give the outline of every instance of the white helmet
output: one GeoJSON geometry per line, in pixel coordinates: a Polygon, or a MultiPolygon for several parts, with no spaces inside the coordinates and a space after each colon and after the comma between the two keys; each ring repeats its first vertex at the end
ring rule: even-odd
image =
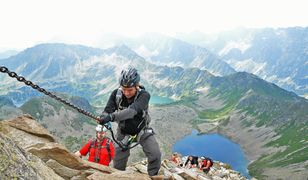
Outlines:
{"type": "Polygon", "coordinates": [[[97,132],[103,132],[101,131],[106,132],[107,130],[107,128],[106,127],[99,124],[98,124],[95,129],[96,129],[97,132]]]}

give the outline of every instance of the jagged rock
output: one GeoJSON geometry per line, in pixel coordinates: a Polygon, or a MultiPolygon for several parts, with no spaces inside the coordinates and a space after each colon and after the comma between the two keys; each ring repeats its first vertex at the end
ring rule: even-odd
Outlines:
{"type": "MultiPolygon", "coordinates": [[[[26,174],[29,178],[24,179],[87,179],[93,174],[98,173],[105,174],[101,179],[112,179],[114,173],[119,171],[113,168],[90,162],[84,161],[70,153],[63,145],[57,143],[52,135],[30,116],[26,115],[12,120],[5,120],[0,122],[0,134],[7,134],[7,139],[13,139],[15,142],[11,141],[15,148],[3,148],[3,151],[9,151],[5,149],[16,149],[21,151],[24,153],[18,153],[26,157],[25,163],[17,163],[16,158],[12,159],[11,158],[16,156],[6,156],[8,164],[3,159],[0,164],[3,164],[3,168],[0,169],[1,176],[9,178],[18,177],[24,178],[26,174]],[[29,156],[35,158],[41,162],[37,169],[30,166],[26,163],[33,163],[29,160],[29,156]],[[20,173],[15,175],[14,169],[18,169],[20,165],[20,173]],[[11,171],[8,170],[7,166],[12,167],[16,167],[11,171]],[[46,176],[40,176],[40,174],[46,174],[46,176]],[[50,175],[46,172],[50,170],[50,175]],[[12,163],[16,165],[12,166],[12,163]]],[[[122,176],[127,179],[134,174],[132,173],[128,173],[124,174],[115,174],[114,177],[118,177],[122,176]]],[[[6,143],[1,143],[7,146],[6,143]]]]}
{"type": "Polygon", "coordinates": [[[218,176],[214,176],[213,179],[214,180],[224,180],[224,179],[218,176]]]}
{"type": "Polygon", "coordinates": [[[199,174],[198,173],[197,178],[199,180],[213,180],[211,178],[205,175],[199,174]]]}
{"type": "Polygon", "coordinates": [[[197,173],[193,172],[191,169],[186,169],[181,173],[179,173],[180,176],[187,180],[197,180],[197,173]]]}
{"type": "Polygon", "coordinates": [[[138,172],[132,173],[126,173],[126,171],[122,171],[124,172],[118,172],[111,174],[105,174],[98,172],[93,173],[93,174],[87,177],[87,179],[92,180],[126,180],[151,180],[151,179],[148,175],[144,174],[136,173],[138,172]]]}
{"type": "Polygon", "coordinates": [[[174,174],[172,175],[175,180],[184,180],[184,178],[177,174],[174,174]]]}
{"type": "Polygon", "coordinates": [[[68,167],[62,165],[56,161],[52,159],[49,159],[46,163],[48,167],[49,167],[55,171],[56,173],[60,175],[66,179],[69,179],[75,176],[76,176],[80,175],[80,171],[78,170],[72,169],[68,167]]]}
{"type": "Polygon", "coordinates": [[[45,139],[49,140],[49,142],[55,142],[55,138],[49,133],[49,131],[40,125],[29,115],[23,115],[25,116],[20,116],[13,120],[7,122],[9,125],[10,126],[16,129],[21,130],[25,132],[33,135],[37,137],[41,137],[45,139]]]}
{"type": "Polygon", "coordinates": [[[225,169],[229,165],[215,161],[213,166],[207,175],[197,168],[187,169],[181,167],[177,167],[176,164],[168,160],[163,160],[159,175],[151,177],[147,176],[147,161],[145,160],[132,164],[127,167],[126,171],[120,171],[113,168],[90,162],[83,160],[71,153],[62,145],[58,143],[52,135],[30,116],[26,115],[10,120],[0,121],[0,179],[64,179],[79,180],[90,179],[101,180],[105,179],[112,180],[125,179],[139,180],[154,179],[161,180],[170,179],[181,180],[185,179],[190,180],[218,180],[222,179],[229,180],[246,179],[237,172],[230,169],[225,169]]]}
{"type": "Polygon", "coordinates": [[[0,179],[52,179],[59,180],[64,179],[58,175],[50,168],[44,165],[43,161],[37,157],[30,154],[18,146],[8,137],[2,132],[0,132],[0,179]]]}
{"type": "Polygon", "coordinates": [[[140,172],[144,174],[147,174],[147,167],[142,164],[136,164],[134,167],[140,172]]]}

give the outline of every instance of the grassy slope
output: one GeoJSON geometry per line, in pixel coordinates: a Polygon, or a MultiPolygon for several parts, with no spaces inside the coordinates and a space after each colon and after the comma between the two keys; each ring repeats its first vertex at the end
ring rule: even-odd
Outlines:
{"type": "MultiPolygon", "coordinates": [[[[55,116],[55,114],[59,114],[61,108],[68,109],[77,114],[76,118],[74,118],[70,121],[74,122],[71,124],[73,128],[77,131],[81,131],[83,126],[83,123],[87,123],[92,125],[96,125],[93,120],[91,120],[85,116],[81,114],[67,106],[60,103],[48,97],[42,97],[38,98],[33,98],[28,101],[22,106],[21,107],[22,111],[29,114],[42,123],[43,126],[46,126],[44,122],[42,121],[44,116],[46,117],[55,116]],[[43,107],[44,105],[42,104],[47,104],[52,107],[51,109],[47,109],[43,107]]],[[[75,137],[71,136],[65,136],[67,137],[62,137],[63,142],[66,147],[73,152],[75,151],[88,140],[88,137],[80,138],[75,137]]],[[[75,105],[77,103],[80,107],[80,103],[84,103],[82,99],[73,96],[69,98],[65,96],[65,99],[69,99],[69,101],[74,102],[75,105]]]]}
{"type": "Polygon", "coordinates": [[[265,126],[273,126],[279,138],[267,144],[266,146],[281,147],[286,147],[285,150],[274,153],[276,154],[265,155],[252,163],[249,167],[250,174],[255,177],[263,179],[262,173],[264,168],[273,167],[284,167],[291,164],[304,162],[308,160],[308,136],[304,136],[308,133],[307,113],[308,105],[307,101],[296,98],[293,94],[283,90],[274,85],[265,84],[262,80],[256,80],[245,77],[246,82],[255,81],[249,85],[243,86],[236,83],[238,77],[234,78],[230,78],[229,81],[224,82],[213,88],[209,95],[213,97],[218,96],[225,102],[225,106],[223,108],[216,110],[208,110],[199,112],[199,119],[192,123],[201,123],[205,121],[212,121],[228,119],[228,114],[236,109],[249,114],[255,117],[255,122],[250,122],[246,121],[243,125],[247,127],[254,124],[258,127],[265,126]],[[250,89],[251,93],[246,98],[242,99],[250,89]]]}

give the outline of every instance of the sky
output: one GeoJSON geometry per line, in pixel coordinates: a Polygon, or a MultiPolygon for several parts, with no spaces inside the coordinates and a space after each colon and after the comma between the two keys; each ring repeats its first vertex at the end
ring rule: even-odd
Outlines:
{"type": "Polygon", "coordinates": [[[172,36],[179,33],[198,31],[206,33],[216,33],[221,31],[230,30],[237,27],[256,28],[270,27],[275,28],[279,27],[308,26],[308,14],[307,7],[308,2],[304,0],[193,0],[0,0],[0,51],[13,49],[20,50],[27,48],[39,43],[52,42],[61,42],[75,44],[81,44],[93,46],[98,43],[98,39],[102,39],[106,33],[114,33],[129,36],[137,36],[147,32],[156,32],[172,36]]]}

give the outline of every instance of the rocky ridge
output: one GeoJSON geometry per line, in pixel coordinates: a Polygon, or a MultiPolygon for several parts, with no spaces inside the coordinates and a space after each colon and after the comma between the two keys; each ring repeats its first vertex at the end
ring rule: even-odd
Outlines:
{"type": "Polygon", "coordinates": [[[0,179],[10,179],[14,178],[21,179],[104,179],[177,179],[191,179],[218,180],[223,179],[227,180],[238,179],[246,179],[237,172],[227,168],[229,166],[220,162],[215,162],[209,173],[205,174],[197,169],[186,169],[178,167],[170,161],[166,159],[162,161],[162,166],[158,176],[150,178],[147,174],[147,164],[146,159],[128,166],[126,171],[120,171],[113,168],[104,166],[94,163],[88,162],[77,157],[66,149],[63,145],[57,143],[55,138],[43,127],[29,115],[24,115],[10,120],[5,120],[0,122],[0,150],[1,154],[0,167],[0,179]]]}

